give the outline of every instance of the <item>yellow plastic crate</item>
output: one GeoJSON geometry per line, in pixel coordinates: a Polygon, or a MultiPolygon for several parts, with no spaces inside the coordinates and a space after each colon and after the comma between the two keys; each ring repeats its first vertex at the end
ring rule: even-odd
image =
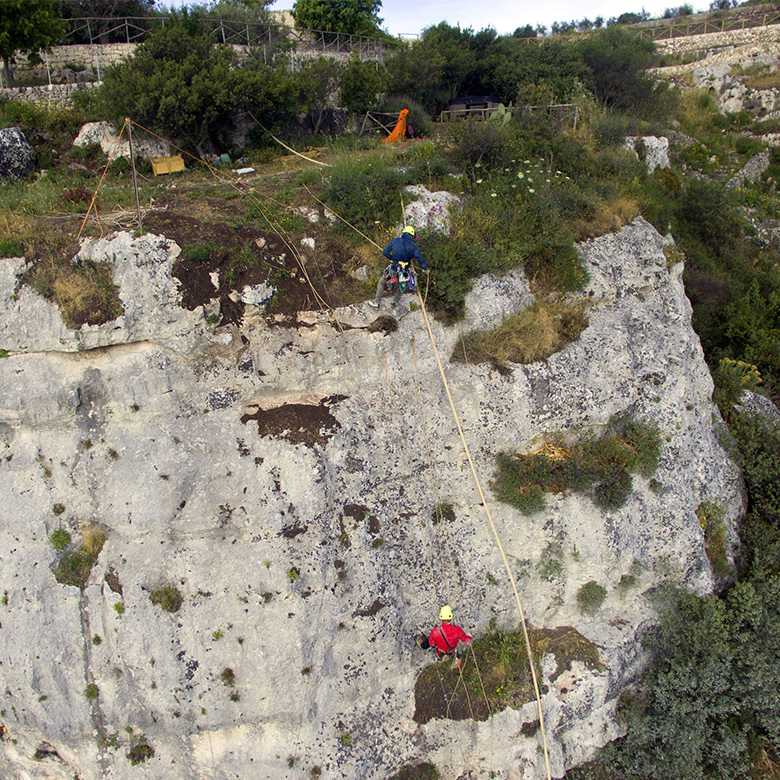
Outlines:
{"type": "Polygon", "coordinates": [[[181,154],[169,157],[151,158],[154,176],[185,170],[184,163],[181,154]]]}

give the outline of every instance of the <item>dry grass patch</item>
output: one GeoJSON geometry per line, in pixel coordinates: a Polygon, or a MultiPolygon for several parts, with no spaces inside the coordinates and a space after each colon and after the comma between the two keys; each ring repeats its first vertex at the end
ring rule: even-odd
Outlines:
{"type": "Polygon", "coordinates": [[[769,65],[758,65],[745,68],[735,64],[731,69],[730,75],[742,79],[744,85],[751,89],[758,90],[776,89],[780,87],[780,72],[776,70],[772,70],[769,65]]]}
{"type": "Polygon", "coordinates": [[[597,210],[593,218],[577,220],[574,226],[575,240],[597,237],[620,229],[635,219],[640,213],[639,203],[634,199],[626,196],[618,196],[597,210]]]}
{"type": "Polygon", "coordinates": [[[111,267],[106,263],[88,263],[74,266],[65,261],[49,257],[37,262],[25,276],[24,281],[42,296],[56,302],[61,311],[64,323],[71,328],[78,328],[85,324],[93,325],[108,322],[122,315],[124,310],[118,296],[118,287],[113,283],[111,267]]]}
{"type": "Polygon", "coordinates": [[[494,330],[473,332],[462,337],[456,345],[450,358],[452,362],[491,363],[498,367],[506,367],[507,363],[528,364],[546,359],[560,350],[567,344],[576,339],[587,326],[586,303],[553,303],[537,301],[528,308],[509,316],[494,330]]]}
{"type": "Polygon", "coordinates": [[[776,89],[780,88],[780,72],[773,72],[760,75],[749,76],[744,79],[745,86],[755,90],[763,90],[776,89]]]}

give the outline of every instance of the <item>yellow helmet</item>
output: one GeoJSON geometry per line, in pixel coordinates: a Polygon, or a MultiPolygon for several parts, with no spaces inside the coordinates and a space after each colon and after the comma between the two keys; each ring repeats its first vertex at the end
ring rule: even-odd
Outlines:
{"type": "Polygon", "coordinates": [[[408,225],[403,228],[402,233],[403,234],[409,234],[413,237],[416,235],[414,226],[408,225]]]}
{"type": "Polygon", "coordinates": [[[453,614],[451,607],[448,605],[446,605],[441,608],[439,618],[444,621],[448,620],[452,620],[453,614]]]}

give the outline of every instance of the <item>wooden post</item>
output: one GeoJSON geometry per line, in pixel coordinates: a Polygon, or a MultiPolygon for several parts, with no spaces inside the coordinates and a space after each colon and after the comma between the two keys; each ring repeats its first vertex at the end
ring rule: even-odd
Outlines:
{"type": "Polygon", "coordinates": [[[142,222],[137,183],[137,179],[132,138],[132,120],[126,118],[128,133],[129,145],[133,178],[137,216],[139,231],[142,235],[142,222]]]}

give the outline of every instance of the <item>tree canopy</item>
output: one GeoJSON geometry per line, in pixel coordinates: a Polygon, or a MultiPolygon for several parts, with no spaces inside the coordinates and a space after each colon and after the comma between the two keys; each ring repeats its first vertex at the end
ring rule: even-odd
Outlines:
{"type": "Polygon", "coordinates": [[[286,68],[265,63],[261,58],[249,58],[242,67],[236,67],[236,55],[230,46],[214,45],[201,20],[185,11],[180,15],[173,13],[171,23],[153,33],[136,51],[131,59],[107,72],[100,92],[108,115],[118,120],[126,115],[153,131],[203,152],[211,144],[221,145],[226,142],[240,111],[250,111],[256,115],[269,117],[289,109],[294,93],[293,77],[286,68]]]}
{"type": "Polygon", "coordinates": [[[622,28],[614,26],[586,38],[576,46],[590,72],[589,85],[598,97],[608,105],[620,108],[637,107],[649,99],[654,89],[654,83],[646,74],[647,69],[655,64],[656,56],[655,46],[652,41],[640,37],[622,28]]]}
{"type": "Polygon", "coordinates": [[[57,42],[64,32],[64,26],[53,4],[44,0],[5,0],[0,7],[0,55],[3,59],[4,77],[6,86],[10,86],[11,74],[11,65],[15,54],[20,53],[34,56],[57,42]]]}
{"type": "Polygon", "coordinates": [[[329,32],[370,36],[380,34],[380,25],[382,21],[378,15],[381,8],[381,0],[295,0],[292,13],[297,27],[329,32]]]}

